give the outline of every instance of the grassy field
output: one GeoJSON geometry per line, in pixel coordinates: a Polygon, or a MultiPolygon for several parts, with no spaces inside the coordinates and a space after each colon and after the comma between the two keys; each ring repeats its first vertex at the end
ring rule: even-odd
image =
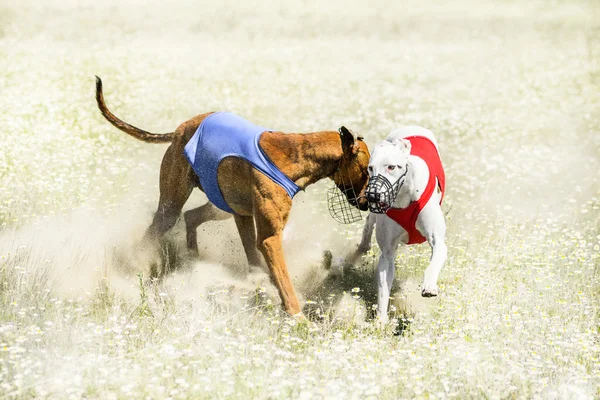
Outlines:
{"type": "MultiPolygon", "coordinates": [[[[584,399],[600,397],[600,61],[600,4],[594,1],[370,2],[261,2],[149,1],[1,0],[0,5],[0,396],[7,398],[494,398],[584,399]],[[249,274],[233,221],[208,223],[198,230],[202,261],[185,260],[182,222],[168,236],[161,258],[173,272],[161,283],[139,284],[145,265],[136,247],[157,205],[158,167],[166,146],[140,143],[111,127],[98,113],[94,98],[94,73],[104,78],[106,103],[118,116],[149,131],[168,132],[193,115],[213,110],[231,110],[260,125],[291,132],[331,129],[344,125],[363,135],[371,147],[397,126],[417,124],[431,129],[438,138],[447,175],[448,260],[440,276],[441,296],[422,300],[418,287],[429,256],[428,246],[413,246],[397,252],[396,319],[384,328],[372,322],[373,274],[378,248],[345,270],[323,268],[323,253],[330,250],[337,261],[344,258],[359,242],[362,225],[340,226],[329,218],[324,195],[331,182],[320,182],[297,196],[283,245],[295,284],[315,326],[298,326],[281,311],[274,290],[264,273],[249,274]]],[[[186,207],[201,205],[206,198],[196,192],[186,207]]]]}

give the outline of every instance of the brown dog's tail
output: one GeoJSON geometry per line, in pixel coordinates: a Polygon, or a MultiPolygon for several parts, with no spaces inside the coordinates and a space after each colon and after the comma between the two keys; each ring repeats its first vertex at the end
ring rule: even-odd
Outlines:
{"type": "Polygon", "coordinates": [[[96,98],[98,106],[103,116],[115,127],[135,138],[150,143],[163,143],[172,141],[174,133],[158,134],[152,133],[142,130],[123,121],[114,115],[107,107],[104,101],[102,86],[102,80],[96,75],[96,98]]]}

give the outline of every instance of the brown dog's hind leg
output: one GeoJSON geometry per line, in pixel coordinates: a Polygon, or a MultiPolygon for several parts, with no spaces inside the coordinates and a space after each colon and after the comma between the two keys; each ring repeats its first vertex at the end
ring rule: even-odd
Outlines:
{"type": "Polygon", "coordinates": [[[175,225],[183,207],[190,195],[195,185],[193,171],[187,162],[182,156],[174,154],[175,143],[167,149],[163,159],[160,172],[160,191],[159,204],[152,223],[147,230],[144,239],[148,243],[155,243],[169,230],[175,225]]]}
{"type": "Polygon", "coordinates": [[[221,210],[209,202],[201,206],[184,212],[184,218],[186,226],[186,235],[187,247],[190,255],[196,257],[199,255],[197,239],[197,228],[203,223],[210,221],[214,221],[225,220],[233,215],[221,210]]]}
{"type": "Polygon", "coordinates": [[[246,216],[234,215],[234,217],[242,242],[249,266],[262,266],[262,261],[260,255],[257,249],[256,234],[256,230],[253,216],[246,216]]]}

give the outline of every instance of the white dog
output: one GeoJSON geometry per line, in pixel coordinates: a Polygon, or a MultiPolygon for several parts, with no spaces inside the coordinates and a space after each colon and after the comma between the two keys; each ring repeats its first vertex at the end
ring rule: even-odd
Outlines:
{"type": "Polygon", "coordinates": [[[445,244],[446,225],[440,204],[444,195],[445,177],[436,141],[431,131],[417,126],[410,126],[396,129],[373,149],[369,164],[370,179],[366,194],[371,212],[368,217],[364,229],[359,251],[366,252],[370,247],[374,225],[377,224],[376,237],[381,253],[377,268],[378,301],[377,314],[384,323],[388,320],[387,312],[390,294],[395,272],[395,253],[399,243],[410,244],[428,242],[432,249],[432,253],[429,265],[425,271],[422,289],[422,296],[427,297],[438,296],[437,279],[447,256],[447,248],[445,244]]]}

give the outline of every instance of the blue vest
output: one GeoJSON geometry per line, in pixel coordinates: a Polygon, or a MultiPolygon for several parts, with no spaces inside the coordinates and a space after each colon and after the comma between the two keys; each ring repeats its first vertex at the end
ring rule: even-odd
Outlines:
{"type": "Polygon", "coordinates": [[[217,175],[218,166],[225,157],[239,157],[251,163],[253,167],[260,171],[276,183],[283,187],[291,198],[300,190],[298,186],[278,169],[268,158],[259,145],[260,135],[268,129],[253,124],[246,120],[234,114],[226,112],[218,112],[210,115],[204,119],[184,149],[185,156],[198,176],[202,187],[209,200],[216,206],[222,210],[230,213],[234,213],[224,199],[218,184],[217,175]]]}

